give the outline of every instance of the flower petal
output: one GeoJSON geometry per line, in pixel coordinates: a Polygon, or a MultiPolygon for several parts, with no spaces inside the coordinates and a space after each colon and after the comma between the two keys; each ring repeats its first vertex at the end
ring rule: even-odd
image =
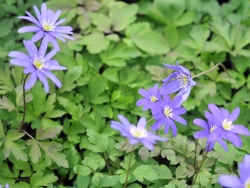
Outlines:
{"type": "Polygon", "coordinates": [[[52,73],[48,71],[43,69],[43,72],[42,73],[47,77],[53,81],[51,82],[54,82],[57,86],[58,87],[60,88],[62,85],[58,78],[53,74],[52,73]]]}
{"type": "Polygon", "coordinates": [[[145,129],[146,125],[146,118],[142,117],[143,118],[140,118],[137,124],[137,128],[138,127],[142,129],[145,129]]]}
{"type": "Polygon", "coordinates": [[[123,116],[122,115],[118,115],[118,117],[122,124],[127,127],[130,127],[131,123],[123,116]]]}
{"type": "Polygon", "coordinates": [[[177,80],[174,80],[172,81],[167,84],[162,86],[161,93],[163,95],[171,94],[179,90],[180,90],[179,83],[177,80]]]}
{"type": "Polygon", "coordinates": [[[32,66],[26,67],[23,71],[24,74],[27,74],[35,71],[36,69],[33,65],[32,66]]]}
{"type": "Polygon", "coordinates": [[[229,141],[235,146],[239,148],[240,146],[241,148],[242,143],[241,138],[236,134],[229,131],[225,131],[225,132],[226,133],[222,134],[222,138],[223,138],[229,141]]]}
{"type": "Polygon", "coordinates": [[[141,93],[139,94],[148,99],[149,99],[151,95],[149,92],[143,89],[141,89],[137,92],[141,93]]]}
{"type": "Polygon", "coordinates": [[[55,32],[61,33],[72,34],[72,29],[73,31],[72,27],[68,26],[58,26],[54,29],[54,33],[55,32]]]}
{"type": "Polygon", "coordinates": [[[20,66],[25,67],[27,67],[31,65],[30,61],[27,61],[19,59],[11,59],[10,62],[12,65],[20,66]]]}
{"type": "Polygon", "coordinates": [[[53,23],[55,23],[58,19],[61,13],[61,10],[58,10],[54,15],[51,21],[53,23]]]}
{"type": "Polygon", "coordinates": [[[201,130],[203,131],[199,131],[194,134],[194,138],[198,139],[202,138],[206,138],[209,134],[210,133],[206,130],[201,130]]]}
{"type": "Polygon", "coordinates": [[[217,106],[213,104],[209,104],[208,107],[214,117],[217,118],[218,121],[222,121],[223,119],[222,120],[223,115],[220,110],[217,106]]]}
{"type": "Polygon", "coordinates": [[[234,125],[234,126],[230,131],[234,133],[239,134],[250,136],[250,132],[249,129],[242,125],[234,125]]]}
{"type": "Polygon", "coordinates": [[[46,61],[49,61],[58,51],[59,50],[55,49],[51,51],[44,57],[46,61]]]}
{"type": "Polygon", "coordinates": [[[229,117],[228,120],[234,122],[237,118],[240,112],[240,108],[236,107],[238,108],[235,108],[229,117]]]}
{"type": "Polygon", "coordinates": [[[66,21],[66,19],[62,19],[58,21],[53,25],[56,26],[57,26],[66,21]]]}
{"type": "Polygon", "coordinates": [[[37,32],[41,30],[41,28],[36,26],[26,26],[21,28],[17,31],[20,33],[31,32],[37,32]]]}
{"type": "Polygon", "coordinates": [[[34,9],[38,20],[41,21],[42,19],[40,12],[36,6],[33,6],[34,9]]]}
{"type": "Polygon", "coordinates": [[[46,78],[42,73],[38,71],[37,73],[39,80],[43,83],[44,87],[44,88],[47,94],[49,91],[49,86],[46,78]]]}
{"type": "Polygon", "coordinates": [[[164,121],[163,117],[162,119],[157,120],[152,126],[151,129],[155,131],[156,130],[157,130],[163,125],[164,121]]]}
{"type": "Polygon", "coordinates": [[[44,57],[47,50],[48,42],[47,38],[44,38],[42,41],[42,42],[39,49],[39,54],[38,52],[39,55],[37,56],[41,56],[44,57]]]}
{"type": "Polygon", "coordinates": [[[226,142],[220,138],[217,139],[217,140],[224,149],[226,151],[228,151],[228,148],[226,142]]]}
{"type": "MultiPolygon", "coordinates": [[[[19,16],[18,18],[27,20],[37,25],[38,26],[40,26],[40,23],[32,16],[33,17],[23,16],[19,16]]],[[[27,12],[26,11],[26,13],[27,13],[27,12]]]]}
{"type": "Polygon", "coordinates": [[[36,42],[41,39],[41,38],[45,36],[45,34],[43,30],[42,30],[40,31],[39,31],[33,36],[31,40],[32,42],[36,42]]]}
{"type": "Polygon", "coordinates": [[[25,90],[27,90],[33,87],[35,83],[37,80],[37,73],[36,72],[32,72],[30,75],[29,79],[26,83],[25,86],[25,90]]]}
{"type": "Polygon", "coordinates": [[[218,180],[219,184],[224,187],[235,188],[241,188],[242,186],[242,184],[238,177],[230,175],[221,175],[218,180]]]}
{"type": "Polygon", "coordinates": [[[17,59],[25,60],[26,61],[30,61],[30,57],[26,54],[18,51],[11,51],[8,55],[9,57],[13,57],[17,59]]]}
{"type": "Polygon", "coordinates": [[[31,59],[32,61],[34,59],[35,55],[39,54],[38,53],[38,51],[35,45],[30,41],[26,41],[24,40],[23,42],[31,59]]]}
{"type": "Polygon", "coordinates": [[[42,3],[41,8],[41,16],[42,20],[46,20],[47,12],[47,8],[45,3],[42,3]]]}
{"type": "Polygon", "coordinates": [[[187,125],[187,123],[185,119],[180,116],[176,114],[173,114],[172,119],[184,125],[187,125]]]}
{"type": "Polygon", "coordinates": [[[169,124],[172,130],[172,135],[175,137],[177,133],[177,129],[175,124],[174,121],[173,122],[170,118],[169,120],[169,124]]]}
{"type": "Polygon", "coordinates": [[[209,126],[206,121],[205,121],[201,119],[194,119],[193,123],[196,125],[201,127],[205,129],[206,130],[210,129],[209,128],[209,126]]]}

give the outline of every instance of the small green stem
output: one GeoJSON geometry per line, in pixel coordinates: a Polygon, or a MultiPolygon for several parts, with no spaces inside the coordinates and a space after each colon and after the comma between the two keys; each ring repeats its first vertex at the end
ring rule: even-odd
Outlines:
{"type": "Polygon", "coordinates": [[[27,79],[29,75],[30,74],[27,74],[24,80],[23,85],[23,105],[24,109],[23,112],[23,116],[22,121],[18,129],[18,130],[20,133],[23,129],[23,125],[25,120],[26,110],[26,105],[25,90],[25,84],[27,79]]]}
{"type": "Polygon", "coordinates": [[[134,149],[134,145],[130,154],[130,157],[127,171],[126,176],[124,187],[125,188],[127,187],[128,178],[130,171],[129,173],[130,169],[130,168],[132,160],[134,149]]]}
{"type": "Polygon", "coordinates": [[[196,170],[196,156],[197,144],[197,140],[195,138],[195,152],[194,165],[194,170],[196,170]]]}
{"type": "Polygon", "coordinates": [[[110,167],[109,166],[108,159],[105,152],[104,153],[104,157],[107,167],[109,175],[111,175],[110,167]]]}
{"type": "Polygon", "coordinates": [[[192,76],[192,78],[195,78],[199,76],[210,72],[216,68],[216,67],[221,66],[230,78],[231,78],[231,77],[228,72],[226,68],[223,64],[219,63],[220,64],[217,64],[210,69],[206,71],[200,73],[196,75],[192,76]]]}
{"type": "Polygon", "coordinates": [[[155,118],[152,118],[150,119],[145,123],[147,124],[152,120],[155,118]]]}
{"type": "Polygon", "coordinates": [[[114,165],[116,163],[121,151],[122,151],[125,146],[127,143],[129,139],[128,138],[120,149],[118,153],[114,162],[114,165]]]}
{"type": "Polygon", "coordinates": [[[23,132],[32,139],[37,140],[27,132],[24,130],[21,131],[23,132]]]}
{"type": "Polygon", "coordinates": [[[208,149],[209,149],[211,143],[210,142],[207,148],[207,150],[203,156],[203,158],[201,162],[200,167],[199,167],[197,172],[195,176],[192,184],[191,187],[192,188],[193,184],[194,185],[200,171],[204,161],[205,161],[205,159],[208,153],[208,149]]]}

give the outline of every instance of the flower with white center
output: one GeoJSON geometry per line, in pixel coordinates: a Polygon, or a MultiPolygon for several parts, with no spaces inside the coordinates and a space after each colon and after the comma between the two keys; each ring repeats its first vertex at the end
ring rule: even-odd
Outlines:
{"type": "Polygon", "coordinates": [[[170,97],[166,95],[166,96],[163,97],[163,99],[156,107],[151,109],[153,116],[153,117],[156,121],[152,126],[152,130],[158,130],[163,124],[165,127],[165,133],[166,135],[169,131],[170,126],[171,127],[173,136],[175,136],[177,133],[177,129],[175,124],[174,121],[176,121],[184,125],[188,124],[187,123],[186,120],[181,117],[180,114],[182,114],[186,113],[186,112],[185,108],[179,107],[178,105],[182,98],[180,97],[182,96],[177,97],[171,101],[170,102],[170,97]]]}
{"type": "Polygon", "coordinates": [[[229,120],[225,119],[222,121],[222,125],[223,129],[230,131],[233,127],[234,129],[233,123],[232,125],[232,121],[227,121],[229,120]]]}
{"type": "Polygon", "coordinates": [[[243,162],[238,164],[239,177],[232,175],[226,175],[224,174],[219,176],[219,177],[218,181],[221,186],[229,188],[250,188],[250,155],[248,154],[247,153],[244,157],[243,162]]]}
{"type": "Polygon", "coordinates": [[[73,34],[72,30],[74,30],[69,26],[59,26],[67,19],[63,19],[58,21],[58,19],[61,13],[60,9],[55,13],[51,10],[47,9],[46,4],[42,2],[41,9],[41,13],[35,5],[34,8],[36,15],[37,19],[32,15],[28,12],[26,11],[27,16],[21,16],[17,18],[19,18],[27,20],[35,24],[37,26],[27,26],[23,27],[18,30],[19,33],[31,32],[35,32],[36,34],[32,37],[31,42],[36,42],[43,38],[48,40],[45,41],[52,43],[52,44],[54,48],[59,50],[60,49],[56,39],[58,39],[65,42],[65,39],[73,40],[75,39],[67,34],[73,34]]]}
{"type": "Polygon", "coordinates": [[[154,149],[154,145],[156,144],[156,141],[166,141],[166,139],[158,136],[146,130],[146,119],[141,117],[136,126],[130,123],[124,116],[120,115],[118,115],[120,122],[115,121],[111,121],[111,127],[116,130],[120,131],[121,135],[128,138],[131,144],[134,145],[138,143],[142,143],[147,149],[152,150],[154,149]]]}
{"type": "Polygon", "coordinates": [[[61,82],[49,71],[52,70],[66,70],[66,67],[60,66],[58,62],[55,60],[51,60],[51,59],[57,52],[57,50],[55,49],[46,54],[47,48],[47,39],[44,39],[39,49],[39,51],[36,47],[31,41],[24,41],[24,44],[28,52],[28,55],[25,54],[21,52],[15,51],[10,52],[8,55],[14,59],[9,60],[12,65],[21,66],[25,68],[23,72],[26,74],[30,74],[30,79],[26,82],[25,87],[26,90],[32,88],[37,80],[38,78],[43,84],[46,92],[49,92],[49,86],[46,77],[47,77],[53,81],[58,87],[61,87],[61,82]]]}
{"type": "Polygon", "coordinates": [[[156,84],[156,85],[148,89],[148,91],[143,89],[140,89],[139,92],[144,98],[139,99],[136,104],[138,106],[142,106],[143,104],[144,108],[143,106],[143,111],[146,111],[147,109],[151,109],[156,107],[161,99],[160,92],[158,88],[158,84],[156,84]]]}

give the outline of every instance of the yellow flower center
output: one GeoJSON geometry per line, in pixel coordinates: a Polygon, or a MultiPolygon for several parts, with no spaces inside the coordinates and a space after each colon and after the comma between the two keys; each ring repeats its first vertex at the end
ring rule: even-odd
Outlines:
{"type": "Polygon", "coordinates": [[[250,188],[250,178],[248,178],[245,183],[244,188],[250,188]]]}
{"type": "Polygon", "coordinates": [[[134,138],[138,138],[138,139],[147,137],[148,135],[147,131],[145,130],[147,129],[144,129],[137,127],[134,126],[130,128],[130,132],[134,138]]]}
{"type": "Polygon", "coordinates": [[[179,86],[180,88],[184,88],[188,86],[189,82],[189,81],[188,77],[184,74],[180,72],[177,76],[177,81],[179,82],[179,86]]]}
{"type": "Polygon", "coordinates": [[[50,19],[49,21],[43,20],[41,21],[43,22],[40,22],[43,28],[43,30],[48,31],[53,31],[55,27],[54,24],[55,23],[50,23],[50,19]]]}
{"type": "Polygon", "coordinates": [[[44,64],[45,60],[42,56],[40,57],[35,56],[33,62],[33,64],[38,70],[42,70],[43,68],[44,67],[48,67],[44,64]]]}
{"type": "Polygon", "coordinates": [[[222,121],[222,125],[225,130],[230,130],[235,127],[233,125],[232,122],[233,121],[227,121],[229,120],[225,119],[222,121]]]}
{"type": "Polygon", "coordinates": [[[215,125],[211,125],[210,130],[209,130],[211,134],[216,128],[217,130],[217,126],[215,125]]]}
{"type": "Polygon", "coordinates": [[[158,98],[154,95],[153,94],[150,98],[150,101],[153,102],[157,102],[158,100],[158,98]]]}
{"type": "Polygon", "coordinates": [[[170,117],[171,119],[173,115],[172,110],[173,112],[172,108],[169,108],[169,106],[165,106],[164,111],[164,115],[169,119],[170,117]]]}

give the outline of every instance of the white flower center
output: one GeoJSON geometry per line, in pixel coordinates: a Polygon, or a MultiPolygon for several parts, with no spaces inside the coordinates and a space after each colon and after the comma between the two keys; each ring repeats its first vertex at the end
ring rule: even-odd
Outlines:
{"type": "Polygon", "coordinates": [[[43,20],[40,22],[43,28],[43,30],[48,31],[54,31],[54,29],[55,27],[53,22],[50,23],[50,20],[46,21],[47,20],[43,20]]]}
{"type": "Polygon", "coordinates": [[[244,188],[250,188],[250,178],[248,178],[245,183],[244,186],[244,188]]]}
{"type": "Polygon", "coordinates": [[[184,74],[180,72],[177,76],[177,81],[179,82],[179,86],[180,88],[184,88],[188,86],[189,82],[189,78],[184,74]]]}
{"type": "Polygon", "coordinates": [[[171,119],[173,115],[172,110],[173,112],[172,108],[169,108],[169,106],[165,106],[164,111],[164,115],[169,119],[170,117],[171,119]]]}
{"type": "Polygon", "coordinates": [[[216,128],[217,130],[217,126],[215,125],[211,125],[209,132],[212,133],[216,128]]]}
{"type": "Polygon", "coordinates": [[[150,101],[153,102],[157,102],[158,101],[158,97],[157,99],[156,95],[152,95],[150,98],[150,101]]]}
{"type": "Polygon", "coordinates": [[[45,63],[44,64],[45,60],[42,56],[38,57],[35,55],[33,62],[33,65],[39,70],[41,70],[45,67],[47,67],[45,63]]]}
{"type": "Polygon", "coordinates": [[[134,138],[138,138],[138,139],[147,137],[148,135],[147,130],[145,129],[133,126],[133,127],[130,128],[130,132],[134,138]]]}
{"type": "Polygon", "coordinates": [[[232,122],[233,121],[227,121],[229,120],[225,119],[222,121],[222,125],[225,130],[230,130],[235,127],[233,125],[232,122]]]}

